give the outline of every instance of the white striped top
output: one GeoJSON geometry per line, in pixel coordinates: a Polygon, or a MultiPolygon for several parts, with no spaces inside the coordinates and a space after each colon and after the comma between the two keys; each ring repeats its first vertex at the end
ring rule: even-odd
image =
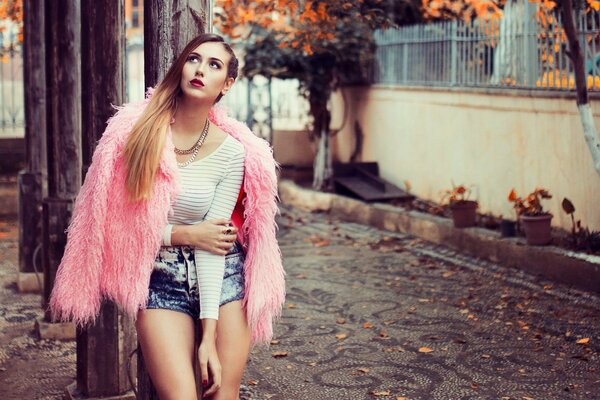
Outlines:
{"type": "MultiPolygon", "coordinates": [[[[181,191],[173,206],[173,212],[168,218],[168,224],[165,228],[163,238],[163,245],[170,245],[170,241],[172,224],[192,224],[207,220],[223,218],[230,219],[236,203],[242,183],[244,171],[244,146],[239,142],[228,135],[224,141],[209,155],[184,167],[179,167],[181,191]]],[[[200,297],[200,319],[210,318],[217,319],[224,271],[225,257],[213,254],[196,248],[195,257],[200,297]]]]}

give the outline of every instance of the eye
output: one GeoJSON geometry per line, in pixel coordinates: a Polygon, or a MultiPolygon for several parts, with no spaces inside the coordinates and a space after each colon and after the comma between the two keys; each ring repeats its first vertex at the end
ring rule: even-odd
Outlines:
{"type": "Polygon", "coordinates": [[[210,65],[215,67],[216,69],[220,69],[221,67],[221,66],[218,62],[214,61],[213,60],[210,64],[210,65]]]}
{"type": "Polygon", "coordinates": [[[199,57],[195,55],[190,55],[189,57],[188,55],[187,61],[190,62],[194,62],[199,60],[199,57]]]}

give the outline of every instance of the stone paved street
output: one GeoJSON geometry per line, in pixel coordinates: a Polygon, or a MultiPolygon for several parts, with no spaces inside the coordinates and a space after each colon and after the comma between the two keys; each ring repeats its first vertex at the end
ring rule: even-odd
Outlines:
{"type": "MultiPolygon", "coordinates": [[[[326,399],[600,399],[600,296],[571,289],[468,257],[410,236],[382,231],[356,224],[333,221],[325,214],[312,214],[282,208],[279,235],[287,272],[287,302],[270,349],[257,348],[253,351],[244,379],[242,399],[279,399],[283,400],[326,399]]],[[[41,341],[32,336],[33,319],[41,314],[38,295],[24,295],[16,293],[16,241],[14,231],[1,241],[5,255],[0,262],[0,399],[58,399],[63,389],[75,376],[75,347],[73,342],[41,341]]]]}

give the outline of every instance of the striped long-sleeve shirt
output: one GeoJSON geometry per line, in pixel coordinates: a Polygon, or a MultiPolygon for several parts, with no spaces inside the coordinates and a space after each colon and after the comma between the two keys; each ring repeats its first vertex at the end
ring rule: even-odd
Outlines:
{"type": "MultiPolygon", "coordinates": [[[[228,135],[219,147],[207,156],[184,167],[178,167],[181,178],[181,191],[173,206],[174,213],[168,219],[168,224],[165,228],[163,238],[163,245],[170,243],[172,224],[194,224],[202,221],[223,218],[230,219],[236,203],[242,183],[244,170],[244,149],[243,145],[228,135]]],[[[224,271],[225,256],[216,255],[196,248],[196,266],[200,297],[200,319],[208,318],[217,319],[224,271]]]]}

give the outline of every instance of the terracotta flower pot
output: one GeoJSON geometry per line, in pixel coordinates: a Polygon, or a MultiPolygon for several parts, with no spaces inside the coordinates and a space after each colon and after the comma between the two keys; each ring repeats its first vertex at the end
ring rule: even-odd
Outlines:
{"type": "Polygon", "coordinates": [[[551,220],[553,216],[552,214],[546,214],[542,215],[531,216],[527,215],[522,215],[519,217],[525,233],[527,243],[531,245],[546,245],[550,243],[551,239],[551,220]]]}
{"type": "Polygon", "coordinates": [[[479,204],[475,201],[469,200],[462,201],[456,202],[450,205],[450,208],[452,212],[452,216],[455,227],[460,228],[475,226],[476,224],[476,210],[479,204]]]}

